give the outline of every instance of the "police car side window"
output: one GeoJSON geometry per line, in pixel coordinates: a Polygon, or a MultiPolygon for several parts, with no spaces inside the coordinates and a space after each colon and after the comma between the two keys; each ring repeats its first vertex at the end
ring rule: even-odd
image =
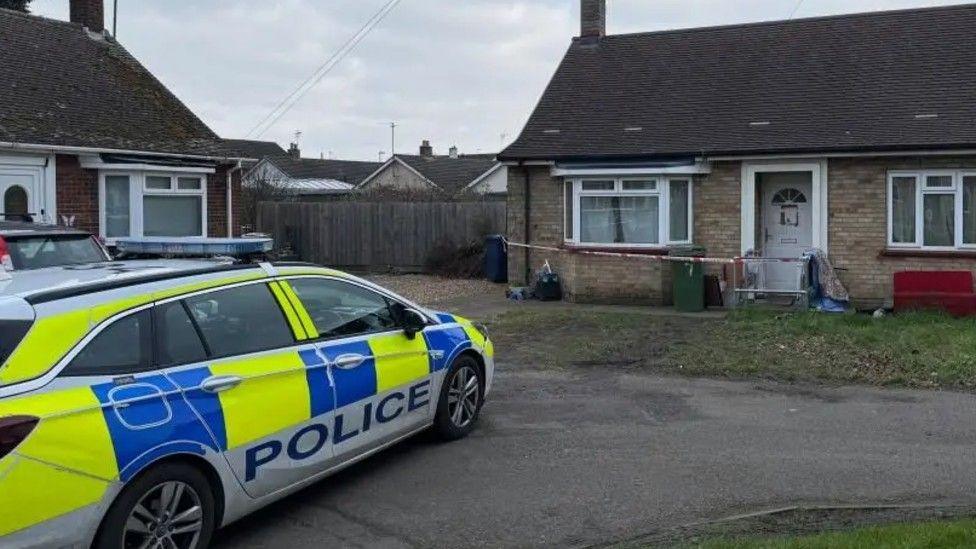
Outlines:
{"type": "Polygon", "coordinates": [[[279,305],[266,284],[252,284],[203,294],[185,299],[188,309],[213,357],[222,357],[244,354],[294,345],[294,337],[279,305]]]}
{"type": "Polygon", "coordinates": [[[82,376],[113,375],[144,371],[151,367],[152,344],[151,340],[152,330],[150,313],[147,309],[115,321],[100,332],[75,356],[62,373],[67,376],[82,376]]]}
{"type": "Polygon", "coordinates": [[[375,292],[349,283],[328,279],[305,278],[289,280],[290,284],[311,317],[321,337],[344,337],[396,329],[397,324],[390,308],[391,302],[385,297],[375,292]]]}
{"type": "Polygon", "coordinates": [[[156,364],[160,367],[166,367],[193,363],[202,361],[207,359],[208,353],[182,301],[178,301],[160,305],[155,308],[156,364]]]}

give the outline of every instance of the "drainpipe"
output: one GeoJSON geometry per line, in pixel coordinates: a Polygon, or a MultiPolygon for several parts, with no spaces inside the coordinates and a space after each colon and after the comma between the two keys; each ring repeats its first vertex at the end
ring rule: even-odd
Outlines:
{"type": "MultiPolygon", "coordinates": [[[[529,169],[522,160],[520,163],[524,173],[524,233],[523,237],[525,245],[529,245],[531,236],[530,228],[531,206],[531,199],[530,174],[529,169]]],[[[525,282],[527,285],[531,283],[531,272],[532,272],[530,260],[530,248],[524,247],[525,267],[525,282]]]]}
{"type": "Polygon", "coordinates": [[[242,169],[243,165],[241,160],[238,160],[238,164],[227,172],[226,208],[227,226],[227,238],[233,238],[233,227],[232,184],[232,176],[234,172],[242,169]]]}

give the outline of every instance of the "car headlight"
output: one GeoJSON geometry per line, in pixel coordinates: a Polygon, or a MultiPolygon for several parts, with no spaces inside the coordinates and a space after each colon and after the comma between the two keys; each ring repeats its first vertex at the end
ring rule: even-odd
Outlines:
{"type": "Polygon", "coordinates": [[[487,326],[482,323],[472,323],[473,327],[482,335],[486,342],[490,340],[489,332],[487,326]]]}

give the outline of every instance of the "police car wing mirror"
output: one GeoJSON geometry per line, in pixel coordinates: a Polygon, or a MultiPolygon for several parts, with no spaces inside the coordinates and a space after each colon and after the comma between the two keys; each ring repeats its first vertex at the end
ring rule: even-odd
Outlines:
{"type": "Polygon", "coordinates": [[[404,333],[408,339],[414,339],[417,333],[421,332],[426,327],[427,322],[424,316],[418,311],[414,309],[408,308],[399,303],[394,305],[394,312],[396,315],[399,326],[403,329],[404,333]]]}

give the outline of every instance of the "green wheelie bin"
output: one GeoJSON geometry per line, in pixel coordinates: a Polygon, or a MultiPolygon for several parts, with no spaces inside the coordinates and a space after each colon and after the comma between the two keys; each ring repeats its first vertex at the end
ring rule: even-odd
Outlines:
{"type": "MultiPolygon", "coordinates": [[[[699,312],[705,310],[705,299],[703,267],[703,263],[688,261],[672,261],[673,302],[676,310],[683,312],[699,312]]],[[[670,250],[670,257],[703,257],[707,254],[704,247],[695,245],[676,246],[670,250]]]]}

